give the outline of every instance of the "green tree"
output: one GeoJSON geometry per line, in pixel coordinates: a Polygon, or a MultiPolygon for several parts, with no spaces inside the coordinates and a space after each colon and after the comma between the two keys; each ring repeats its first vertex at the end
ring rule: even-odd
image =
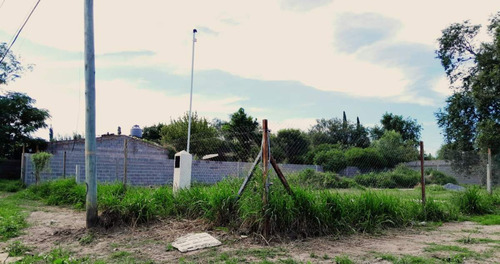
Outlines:
{"type": "Polygon", "coordinates": [[[36,139],[32,138],[31,134],[40,128],[46,128],[47,126],[45,120],[50,117],[48,110],[35,108],[34,105],[36,101],[27,95],[22,93],[12,92],[8,92],[4,95],[0,95],[0,157],[7,158],[16,158],[23,143],[29,146],[43,143],[44,141],[40,139],[36,139]]]}
{"type": "Polygon", "coordinates": [[[282,162],[294,164],[303,164],[306,160],[305,156],[308,152],[310,147],[310,143],[307,134],[297,129],[283,129],[278,131],[277,136],[271,142],[272,154],[278,162],[282,162]]]}
{"type": "Polygon", "coordinates": [[[367,148],[370,144],[368,136],[368,130],[364,126],[355,124],[346,120],[341,120],[337,118],[333,118],[331,119],[320,119],[316,120],[317,123],[310,129],[309,134],[313,145],[315,146],[323,144],[340,144],[343,148],[356,147],[367,148]]]}
{"type": "Polygon", "coordinates": [[[372,147],[379,153],[380,153],[385,161],[385,167],[393,167],[398,164],[402,162],[406,162],[416,160],[418,159],[418,152],[411,141],[404,141],[402,136],[397,132],[393,130],[389,130],[384,132],[384,133],[380,139],[376,140],[372,143],[372,147]]]}
{"type": "MultiPolygon", "coordinates": [[[[191,126],[190,153],[201,159],[203,155],[215,153],[221,140],[217,136],[217,132],[215,128],[211,127],[209,122],[204,117],[199,117],[195,111],[192,115],[191,126]]],[[[171,120],[169,125],[164,125],[161,129],[161,142],[168,147],[173,147],[173,150],[177,152],[186,149],[187,141],[187,135],[189,119],[189,115],[187,113],[176,120],[171,120]]]]}
{"type": "Polygon", "coordinates": [[[161,131],[165,124],[159,123],[157,125],[147,126],[144,127],[143,130],[142,138],[156,143],[160,143],[161,141],[161,131]]]}
{"type": "MultiPolygon", "coordinates": [[[[7,52],[7,48],[8,48],[7,44],[3,42],[4,43],[0,43],[0,59],[5,53],[5,57],[0,64],[0,86],[8,84],[11,81],[13,81],[21,76],[25,69],[22,65],[18,60],[18,59],[11,51],[7,52]]],[[[29,70],[32,66],[28,66],[29,70]]]]}
{"type": "Polygon", "coordinates": [[[445,140],[451,149],[458,151],[477,151],[491,148],[494,153],[500,152],[500,18],[500,11],[490,19],[487,31],[492,38],[488,41],[481,42],[478,37],[482,25],[473,25],[468,21],[453,24],[442,31],[442,35],[439,39],[439,48],[436,53],[445,71],[450,83],[450,87],[454,89],[454,94],[448,98],[446,107],[436,114],[439,126],[444,130],[445,140]]]}
{"type": "Polygon", "coordinates": [[[221,129],[224,137],[229,144],[229,147],[234,151],[235,159],[242,161],[249,161],[255,158],[260,148],[262,137],[259,131],[259,125],[256,118],[253,117],[246,114],[243,108],[239,108],[235,113],[231,114],[229,122],[222,123],[221,129]]]}
{"type": "Polygon", "coordinates": [[[402,136],[403,142],[412,141],[416,145],[420,138],[422,128],[415,119],[411,119],[410,117],[405,118],[400,115],[395,115],[391,113],[385,113],[382,117],[381,121],[380,119],[381,126],[376,126],[371,130],[371,134],[373,139],[380,139],[386,131],[390,131],[392,130],[398,132],[402,136]]]}

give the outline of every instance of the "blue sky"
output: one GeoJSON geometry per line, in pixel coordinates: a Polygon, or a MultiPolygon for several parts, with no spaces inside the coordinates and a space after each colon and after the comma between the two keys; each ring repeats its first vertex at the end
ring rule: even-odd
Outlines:
{"type": "MultiPolygon", "coordinates": [[[[146,126],[176,118],[188,110],[191,66],[192,28],[198,29],[195,57],[193,110],[203,117],[226,119],[241,106],[251,115],[259,119],[268,118],[272,130],[291,127],[307,129],[319,118],[342,118],[342,111],[346,111],[348,119],[355,120],[357,116],[367,127],[377,124],[384,113],[388,112],[416,119],[424,128],[422,135],[427,151],[434,153],[442,143],[442,136],[436,124],[434,113],[444,105],[444,100],[451,92],[434,52],[442,29],[452,23],[469,19],[474,23],[485,23],[489,17],[500,9],[500,1],[478,0],[471,9],[468,1],[392,1],[297,0],[253,1],[129,1],[108,0],[95,2],[95,29],[97,112],[97,134],[114,133],[119,125],[125,132],[134,124],[146,126]]],[[[12,49],[25,63],[34,64],[34,70],[1,89],[25,92],[37,100],[37,106],[47,108],[53,116],[50,120],[56,135],[70,135],[74,132],[84,133],[83,2],[56,0],[42,1],[12,49]]],[[[0,8],[0,42],[9,42],[35,2],[6,0],[0,8]]],[[[47,138],[48,130],[40,130],[36,135],[47,138]]]]}

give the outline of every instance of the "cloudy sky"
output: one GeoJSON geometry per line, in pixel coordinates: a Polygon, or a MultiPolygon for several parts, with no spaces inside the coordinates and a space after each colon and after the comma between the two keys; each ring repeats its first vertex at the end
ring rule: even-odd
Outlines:
{"type": "MultiPolygon", "coordinates": [[[[288,127],[307,129],[318,118],[341,118],[343,110],[353,122],[358,115],[363,124],[370,126],[377,124],[384,113],[388,112],[416,119],[424,128],[422,135],[428,152],[434,153],[443,142],[434,115],[450,92],[439,61],[435,59],[436,40],[449,24],[469,19],[474,23],[485,24],[490,16],[500,10],[500,1],[486,0],[467,1],[447,0],[402,1],[398,0],[291,0],[215,1],[105,0],[95,2],[95,42],[96,60],[97,134],[114,133],[119,125],[125,133],[133,125],[147,126],[160,122],[166,123],[188,111],[191,67],[192,29],[198,29],[195,56],[193,111],[210,119],[216,117],[225,120],[240,107],[259,119],[268,118],[271,130],[288,127]]],[[[48,109],[53,117],[49,121],[56,135],[71,135],[74,131],[83,134],[85,117],[83,43],[83,1],[42,0],[12,49],[27,64],[33,64],[35,69],[2,89],[24,92],[37,100],[37,106],[48,109]]],[[[9,42],[37,0],[0,0],[0,42],[9,42]]],[[[48,139],[48,130],[42,130],[37,135],[48,139]]]]}

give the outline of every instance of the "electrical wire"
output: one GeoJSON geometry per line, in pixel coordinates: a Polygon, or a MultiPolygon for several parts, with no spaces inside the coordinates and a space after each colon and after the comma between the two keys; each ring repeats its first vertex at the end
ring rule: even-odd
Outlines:
{"type": "Polygon", "coordinates": [[[1,4],[0,5],[0,10],[2,8],[5,2],[5,0],[3,0],[1,4]]]}
{"type": "MultiPolygon", "coordinates": [[[[17,39],[19,35],[35,10],[40,2],[42,0],[38,0],[37,2],[31,11],[18,31],[15,35],[9,46],[5,52],[0,60],[0,63],[2,63],[4,59],[17,39]]],[[[2,4],[3,6],[3,3],[2,4]]]]}

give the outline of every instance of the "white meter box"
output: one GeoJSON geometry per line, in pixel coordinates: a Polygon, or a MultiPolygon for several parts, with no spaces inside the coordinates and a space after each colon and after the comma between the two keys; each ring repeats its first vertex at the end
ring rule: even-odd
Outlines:
{"type": "Polygon", "coordinates": [[[186,188],[190,189],[191,179],[192,157],[192,155],[185,151],[180,152],[175,154],[174,159],[174,168],[173,187],[173,191],[175,192],[181,189],[186,188]]]}

